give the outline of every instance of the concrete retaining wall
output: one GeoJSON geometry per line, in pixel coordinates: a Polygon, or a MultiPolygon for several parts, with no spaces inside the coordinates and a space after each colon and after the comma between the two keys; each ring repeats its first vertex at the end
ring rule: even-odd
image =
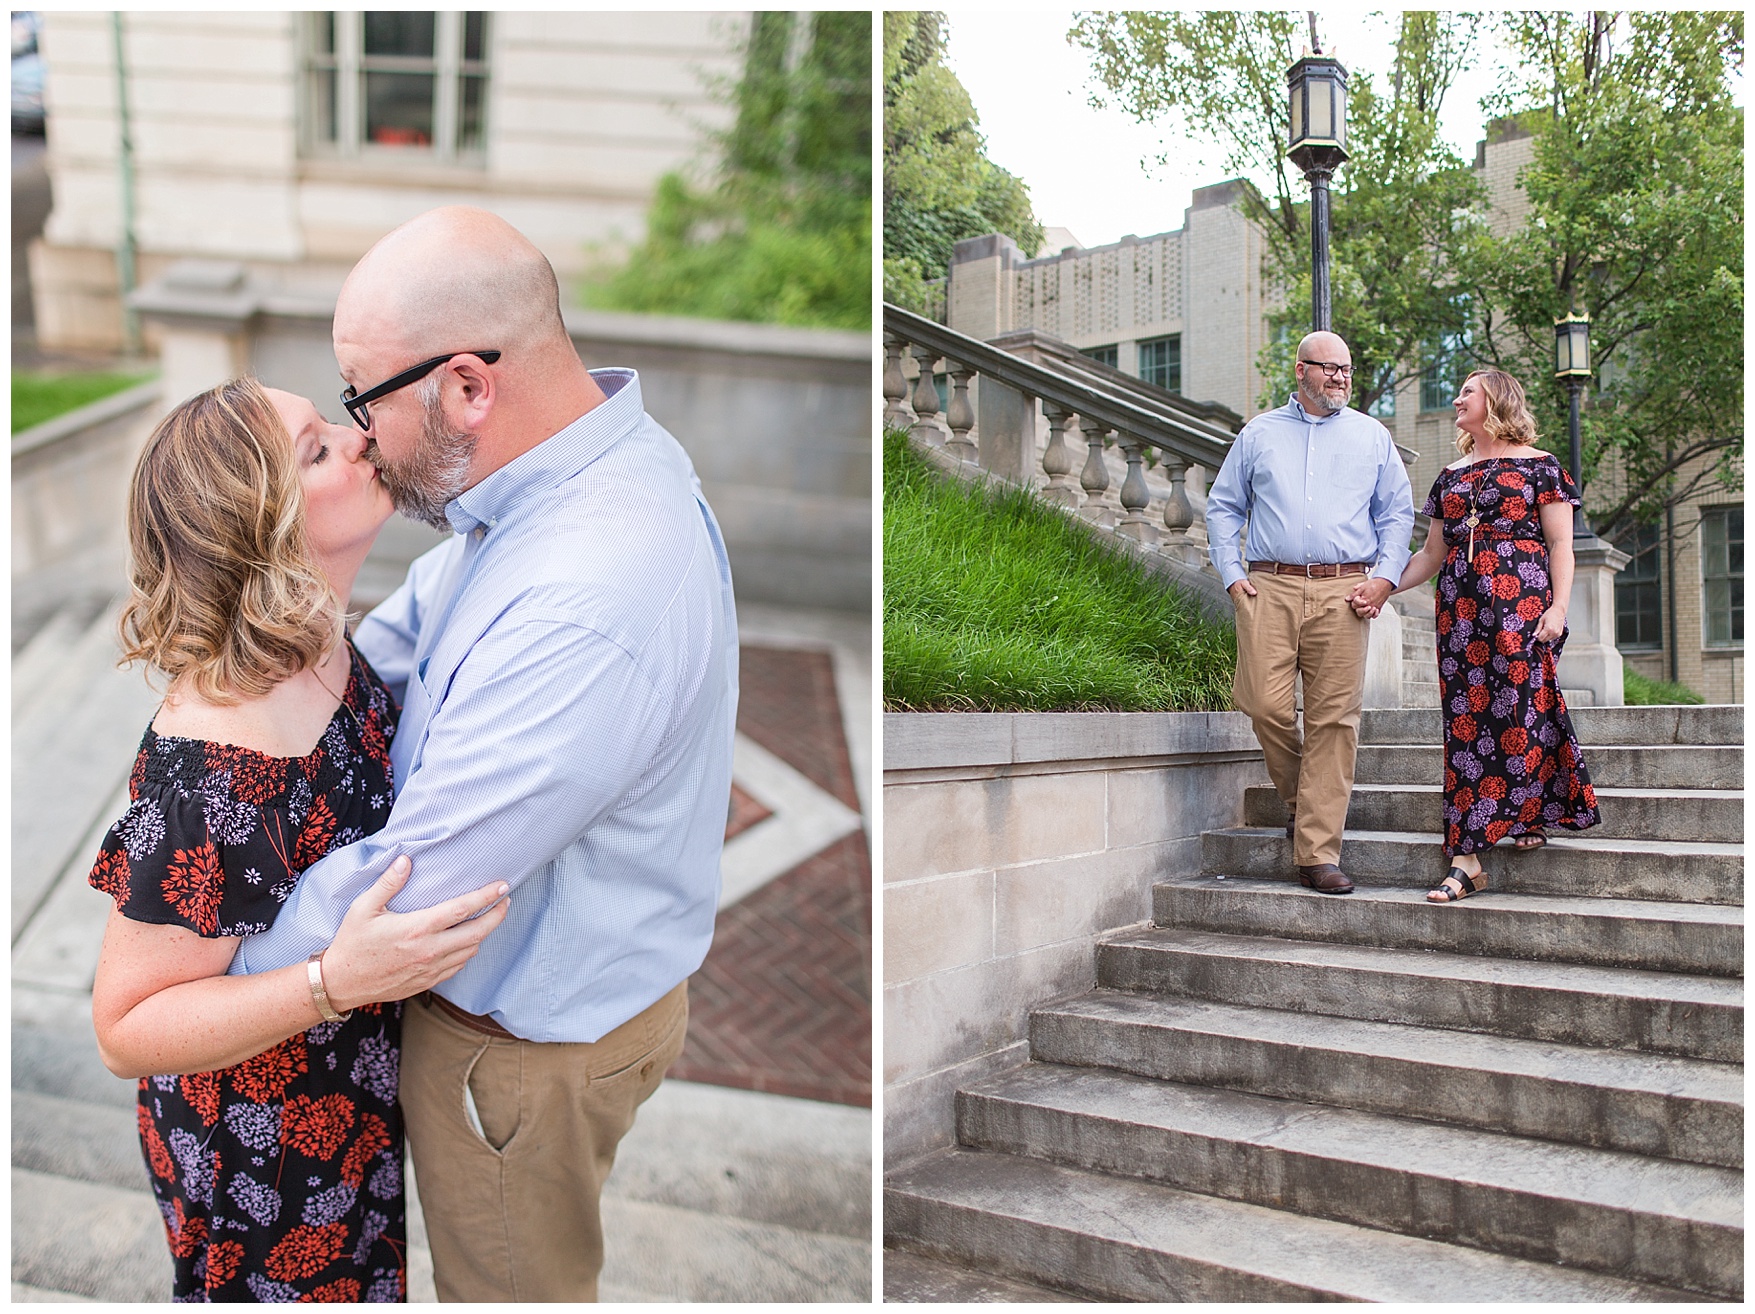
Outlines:
{"type": "MultiPolygon", "coordinates": [[[[647,408],[688,450],[725,533],[740,599],[869,612],[871,593],[871,427],[874,418],[870,337],[864,333],[569,311],[566,322],[587,365],[628,365],[640,370],[647,408]]],[[[333,298],[268,293],[256,299],[243,332],[213,333],[193,312],[178,319],[176,342],[191,349],[166,355],[163,382],[123,420],[98,405],[40,427],[26,461],[15,439],[13,467],[13,574],[36,569],[102,538],[120,545],[123,490],[139,444],[158,415],[178,400],[216,382],[240,359],[265,382],[312,398],[326,417],[345,420],[329,335],[333,298]]],[[[399,517],[389,522],[357,584],[354,606],[372,606],[399,583],[409,561],[440,539],[424,527],[399,517]]]]}
{"type": "Polygon", "coordinates": [[[1244,787],[1268,779],[1260,750],[1245,715],[1226,712],[1109,714],[889,714],[884,719],[884,1139],[886,1163],[893,1166],[952,1141],[954,1089],[1027,1058],[1027,1015],[1033,1006],[1095,986],[1095,942],[1104,932],[1149,920],[1153,880],[1198,868],[1200,831],[1241,823],[1244,787]]]}

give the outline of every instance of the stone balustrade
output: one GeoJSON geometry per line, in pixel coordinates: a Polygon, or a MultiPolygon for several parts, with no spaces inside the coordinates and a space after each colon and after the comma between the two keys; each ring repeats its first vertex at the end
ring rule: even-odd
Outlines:
{"type": "Polygon", "coordinates": [[[894,306],[884,306],[884,419],[942,458],[944,464],[1036,487],[1043,498],[1124,541],[1135,556],[1216,604],[1224,600],[1217,576],[1208,564],[1204,514],[1206,484],[1226,453],[1234,430],[1207,416],[1217,408],[1190,406],[1186,414],[1114,383],[1097,383],[1063,367],[979,341],[894,306]],[[945,398],[941,404],[937,375],[945,377],[945,398]],[[1039,442],[1041,426],[1047,426],[1046,448],[1039,442]]]}

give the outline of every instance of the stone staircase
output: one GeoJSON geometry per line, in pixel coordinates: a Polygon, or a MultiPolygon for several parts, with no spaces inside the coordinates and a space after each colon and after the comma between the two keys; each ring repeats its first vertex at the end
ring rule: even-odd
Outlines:
{"type": "Polygon", "coordinates": [[[1247,791],[1244,826],[1203,836],[1202,873],[1171,876],[1155,886],[1153,923],[1116,932],[1098,948],[1096,991],[1033,1011],[1030,1063],[958,1092],[958,1144],[890,1173],[884,1196],[889,1300],[1090,1298],[1108,1300],[1654,1301],[1742,1299],[1743,1100],[1742,711],[1736,707],[1579,709],[1574,717],[1602,803],[1603,826],[1522,854],[1501,847],[1486,857],[1494,889],[1460,907],[1427,906],[1423,891],[1439,871],[1437,785],[1439,728],[1436,708],[1366,713],[1343,862],[1359,887],[1351,897],[1319,896],[1292,883],[1283,809],[1270,787],[1247,791]]]}

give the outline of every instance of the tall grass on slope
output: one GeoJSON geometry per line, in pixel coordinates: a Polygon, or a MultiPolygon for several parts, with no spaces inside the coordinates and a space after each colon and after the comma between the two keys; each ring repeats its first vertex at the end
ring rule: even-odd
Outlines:
{"type": "Polygon", "coordinates": [[[883,528],[884,698],[889,710],[946,711],[1196,710],[1228,708],[1235,661],[1235,630],[1206,618],[1192,601],[1025,490],[970,487],[942,476],[909,448],[903,434],[890,430],[885,437],[883,528]]]}

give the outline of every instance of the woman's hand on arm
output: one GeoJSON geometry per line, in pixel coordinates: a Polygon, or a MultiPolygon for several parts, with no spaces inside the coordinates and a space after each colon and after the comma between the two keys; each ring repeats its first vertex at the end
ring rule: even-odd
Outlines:
{"type": "Polygon", "coordinates": [[[1446,549],[1443,539],[1443,522],[1441,518],[1433,518],[1430,523],[1427,539],[1420,549],[1411,557],[1398,584],[1392,593],[1404,592],[1426,582],[1435,576],[1445,560],[1446,549]]]}
{"type": "Polygon", "coordinates": [[[1550,642],[1560,637],[1565,628],[1574,571],[1573,542],[1573,507],[1565,501],[1543,503],[1539,508],[1539,517],[1548,554],[1548,570],[1552,592],[1552,604],[1537,621],[1533,634],[1535,641],[1550,642]]]}
{"type": "MultiPolygon", "coordinates": [[[[110,1070],[123,1077],[206,1071],[233,1065],[321,1022],[304,963],[252,975],[224,975],[238,942],[237,937],[201,937],[183,927],[135,922],[112,910],[94,984],[93,1017],[101,1057],[110,1070]]],[[[455,975],[506,916],[505,883],[499,881],[421,912],[394,915],[383,907],[406,882],[411,866],[404,856],[355,900],[323,961],[323,979],[332,1007],[342,1013],[360,1004],[406,998],[455,975]]]]}

